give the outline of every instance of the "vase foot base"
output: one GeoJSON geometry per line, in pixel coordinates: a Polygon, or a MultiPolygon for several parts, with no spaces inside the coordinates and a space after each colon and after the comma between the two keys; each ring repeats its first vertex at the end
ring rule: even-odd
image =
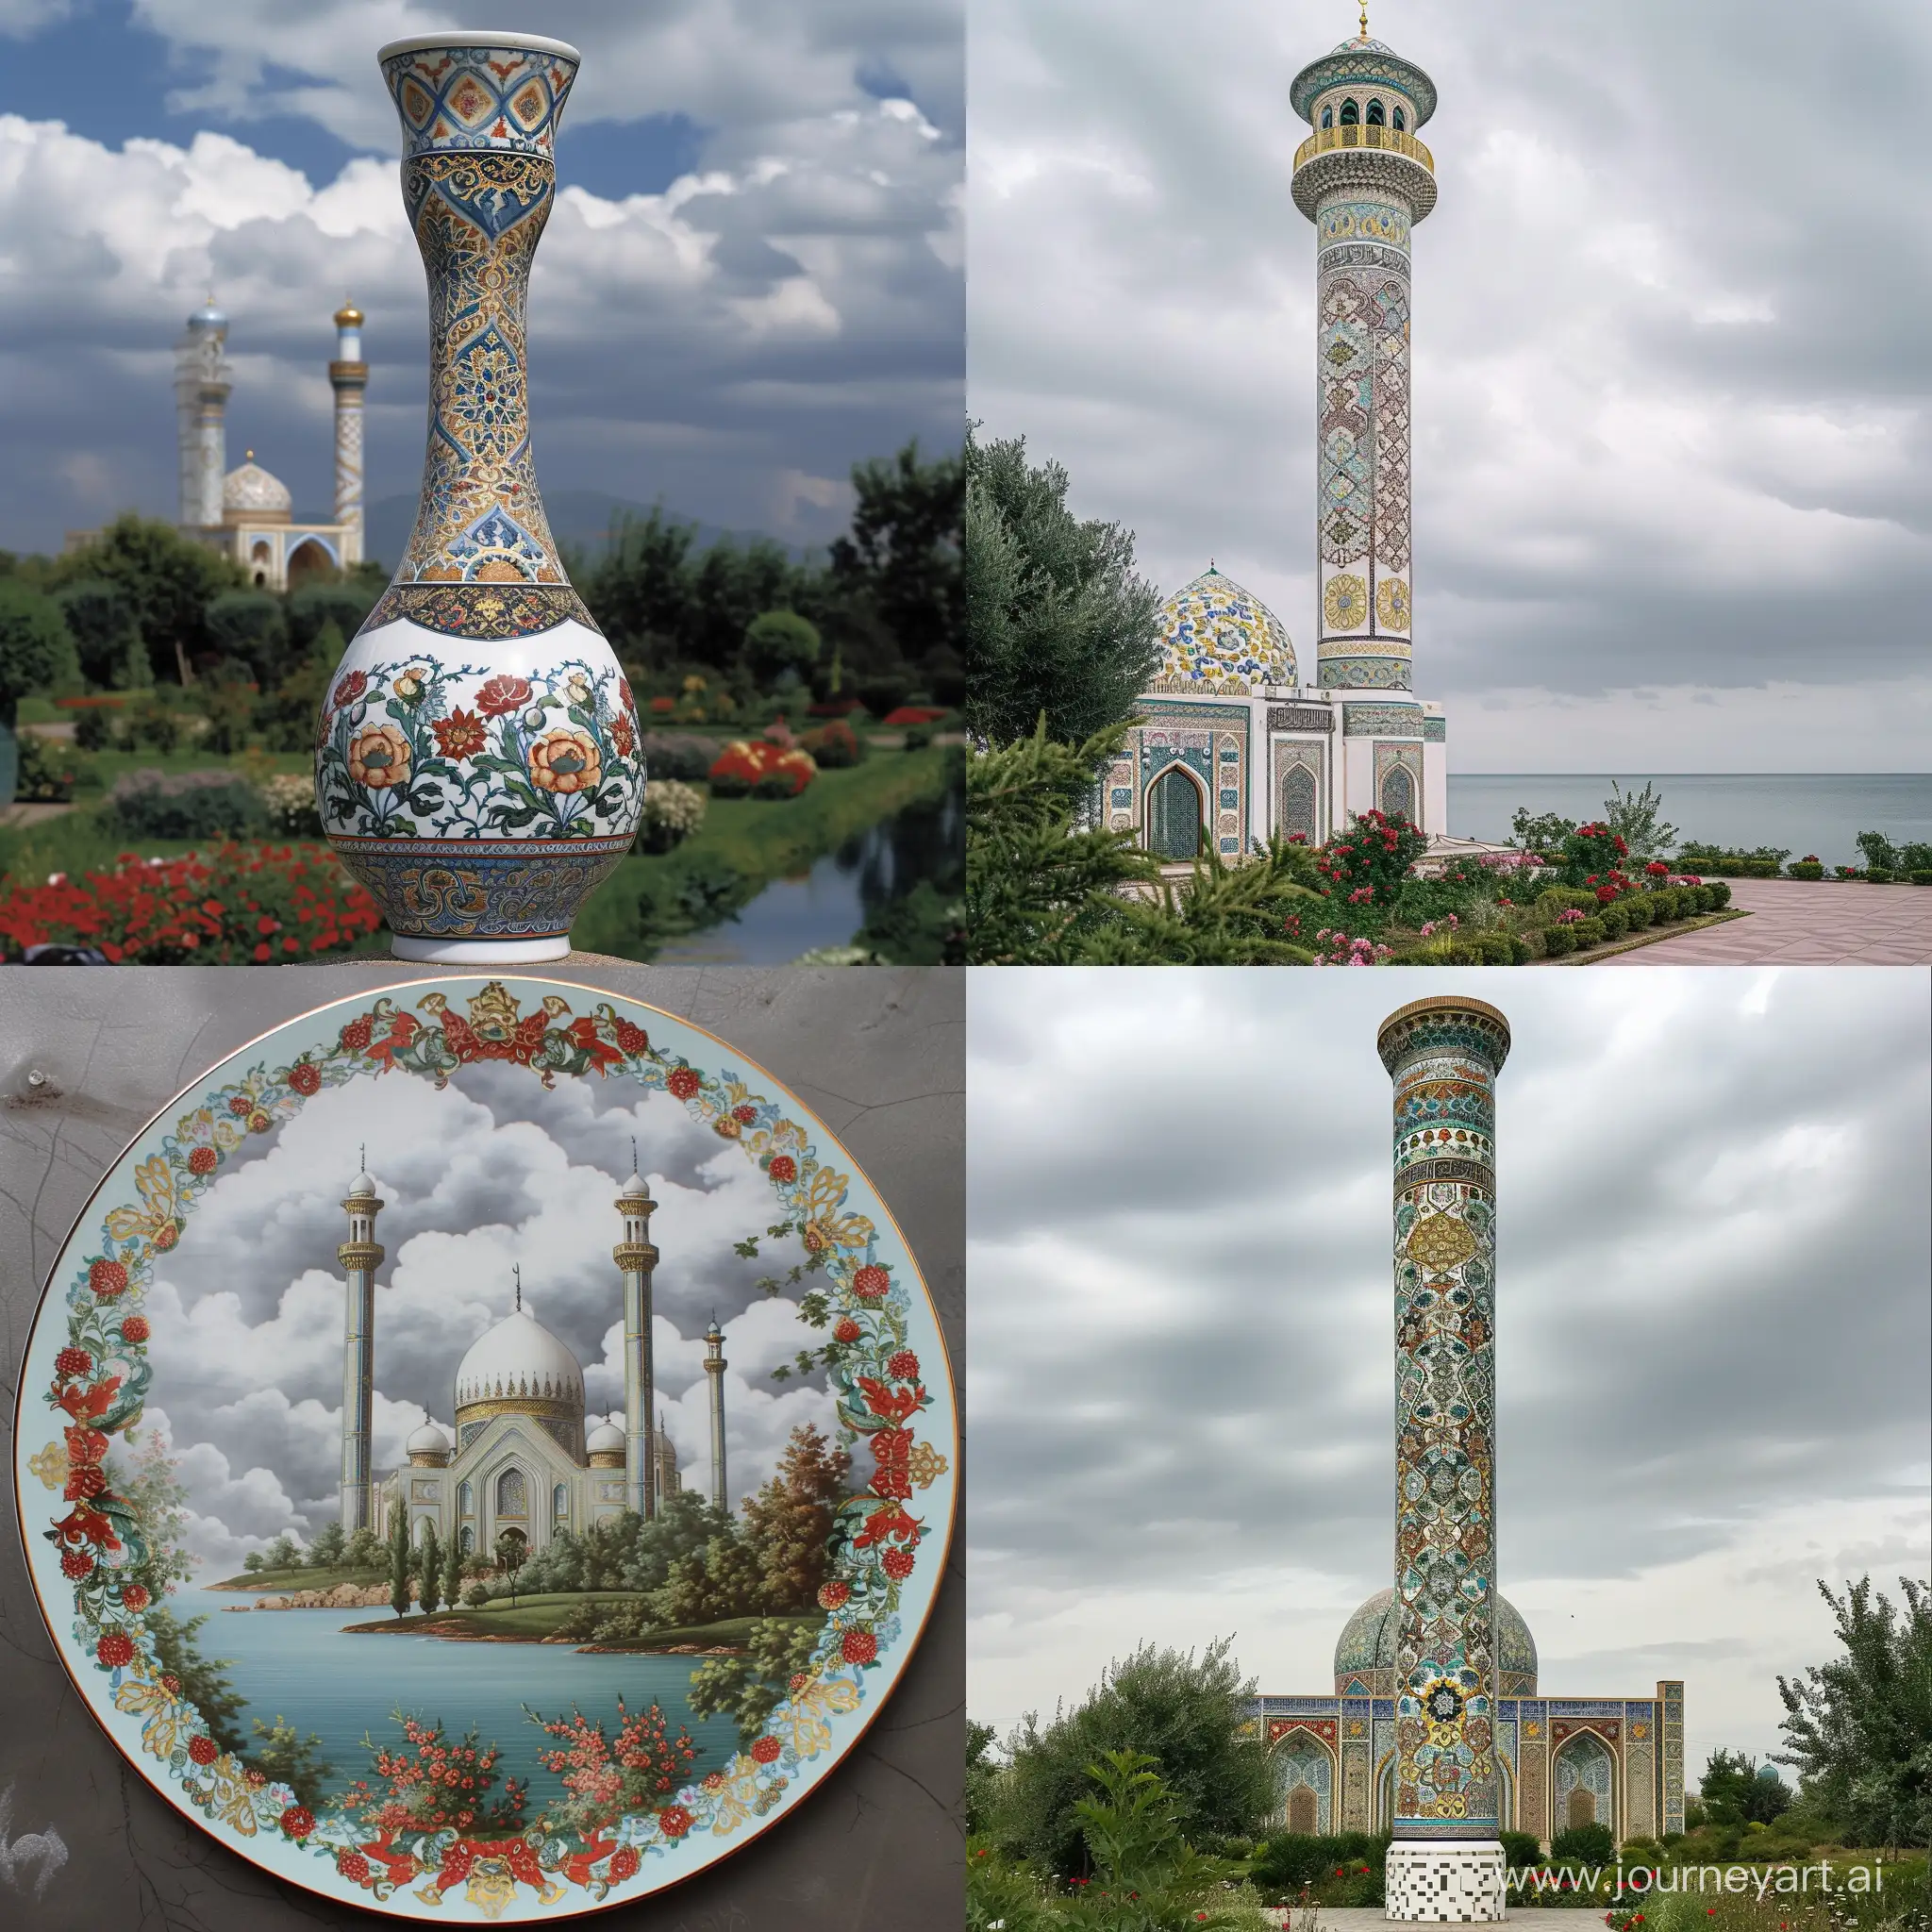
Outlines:
{"type": "Polygon", "coordinates": [[[519,940],[512,938],[446,938],[392,936],[391,952],[395,958],[413,962],[514,966],[566,958],[573,951],[568,933],[550,937],[519,940]]]}

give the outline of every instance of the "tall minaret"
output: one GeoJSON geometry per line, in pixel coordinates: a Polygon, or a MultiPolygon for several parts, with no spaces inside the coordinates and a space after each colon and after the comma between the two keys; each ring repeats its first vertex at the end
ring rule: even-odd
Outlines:
{"type": "Polygon", "coordinates": [[[337,1250],[346,1279],[341,1430],[341,1522],[345,1535],[371,1526],[373,1369],[373,1297],[375,1271],[384,1257],[384,1249],[375,1241],[375,1222],[383,1205],[368,1173],[359,1172],[341,1206],[349,1217],[348,1238],[337,1250]]]}
{"type": "Polygon", "coordinates": [[[334,519],[342,527],[341,549],[344,567],[360,561],[363,554],[363,405],[369,372],[363,354],[361,336],[363,313],[348,301],[333,317],[338,334],[336,356],[329,365],[329,376],[335,394],[335,467],[334,519]]]}
{"type": "Polygon", "coordinates": [[[656,1457],[653,1436],[653,1373],[651,1348],[652,1280],[659,1251],[649,1241],[649,1218],[656,1206],[636,1169],[635,1142],[633,1181],[614,1204],[624,1218],[624,1238],[612,1250],[625,1282],[625,1360],[626,1489],[628,1507],[649,1519],[657,1513],[656,1457]]]}
{"type": "Polygon", "coordinates": [[[1291,87],[1291,107],[1315,130],[1298,150],[1291,187],[1296,205],[1318,227],[1318,679],[1324,690],[1408,691],[1412,628],[1410,532],[1410,229],[1434,208],[1437,192],[1430,152],[1414,135],[1436,108],[1436,90],[1425,73],[1369,36],[1365,5],[1359,35],[1303,69],[1291,87]]]}
{"type": "Polygon", "coordinates": [[[1393,1083],[1394,1260],[1396,1369],[1395,1740],[1393,1840],[1386,1861],[1388,1920],[1500,1923],[1506,1915],[1496,1744],[1494,1432],[1495,1080],[1511,1044],[1506,1017],[1478,999],[1441,995],[1402,1007],[1381,1024],[1376,1047],[1393,1083]]]}
{"type": "Polygon", "coordinates": [[[709,1396],[712,1501],[722,1508],[729,1508],[727,1486],[724,1404],[723,1376],[727,1364],[723,1354],[723,1333],[713,1315],[706,1336],[707,1351],[704,1366],[710,1384],[709,1396]]]}
{"type": "Polygon", "coordinates": [[[223,487],[225,475],[225,414],[232,375],[225,354],[227,318],[215,305],[212,293],[204,308],[192,315],[175,350],[178,463],[178,524],[187,530],[219,528],[223,522],[223,487]]]}

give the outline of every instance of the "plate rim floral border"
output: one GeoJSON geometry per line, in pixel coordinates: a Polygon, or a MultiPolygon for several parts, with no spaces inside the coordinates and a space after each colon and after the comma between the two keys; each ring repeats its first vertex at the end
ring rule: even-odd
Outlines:
{"type": "MultiPolygon", "coordinates": [[[[724,1069],[723,1073],[739,1074],[741,1087],[747,1073],[774,1089],[792,1113],[802,1117],[802,1123],[777,1116],[777,1125],[791,1125],[803,1136],[803,1127],[814,1129],[834,1146],[841,1165],[847,1165],[881,1218],[906,1265],[905,1297],[908,1313],[916,1305],[911,1290],[916,1286],[918,1301],[922,1301],[929,1317],[932,1339],[937,1347],[942,1374],[937,1380],[924,1373],[915,1388],[933,1398],[932,1407],[942,1407],[950,1440],[950,1462],[941,1468],[940,1479],[943,1481],[945,1507],[943,1524],[917,1525],[924,1531],[910,1545],[914,1550],[931,1549],[932,1555],[917,1625],[908,1633],[902,1626],[897,1640],[889,1639],[890,1651],[880,1648],[870,1661],[857,1664],[860,1685],[872,1662],[883,1663],[891,1657],[891,1674],[879,1690],[859,1699],[852,1713],[833,1712],[833,1721],[856,1713],[857,1720],[842,1738],[834,1735],[825,1749],[802,1759],[798,1776],[785,1781],[792,1787],[764,1818],[750,1817],[743,1821],[748,1826],[740,1837],[735,1826],[731,1834],[735,1840],[688,1869],[664,1873],[661,1882],[641,1890],[630,1881],[650,1872],[650,1863],[641,1857],[622,1878],[578,1879],[574,1889],[560,1889],[544,1882],[536,1900],[526,1904],[521,1893],[522,1884],[536,1882],[520,1877],[515,1894],[506,1907],[500,1903],[494,1910],[479,1906],[460,1916],[458,1922],[525,1924],[557,1923],[661,1897],[688,1881],[723,1865],[808,1802],[862,1742],[900,1686],[906,1670],[919,1652],[932,1620],[943,1584],[958,1521],[960,1452],[963,1425],[950,1348],[931,1287],[892,1210],[859,1162],[852,1157],[833,1129],[784,1081],[764,1065],[701,1023],[651,1001],[614,989],[513,969],[454,968],[444,972],[406,977],[385,985],[362,989],[305,1008],[258,1032],[223,1054],[175,1092],[125,1142],[106,1166],[85,1199],[57,1250],[47,1276],[37,1294],[27,1330],[27,1338],[21,1362],[20,1379],[13,1406],[15,1450],[13,1461],[14,1526],[21,1541],[24,1563],[41,1618],[53,1642],[55,1656],[87,1712],[115,1753],[132,1766],[146,1783],[175,1812],[208,1840],[274,1878],[311,1894],[386,1917],[409,1920],[441,1916],[444,1923],[451,1923],[441,1909],[450,1902],[456,1880],[450,1880],[438,1890],[435,1884],[441,1872],[420,1866],[404,1880],[375,1890],[372,1883],[358,1883],[342,1874],[334,1862],[308,1861],[299,1867],[265,1858],[246,1840],[257,1832],[253,1824],[244,1837],[219,1823],[207,1806],[190,1797],[172,1774],[166,1757],[152,1767],[147,1760],[153,1752],[143,1751],[132,1735],[124,1738],[110,1721],[110,1709],[136,1715],[141,1707],[158,1709],[164,1718],[175,1712],[185,1712],[190,1724],[199,1723],[199,1713],[183,1699],[171,1704],[156,1694],[161,1690],[154,1676],[129,1675],[125,1682],[139,1693],[133,1703],[122,1704],[122,1697],[127,1694],[122,1666],[109,1667],[96,1657],[89,1659],[96,1670],[108,1670],[111,1690],[102,1693],[99,1704],[79,1672],[72,1631],[64,1632],[50,1610],[40,1570],[45,1559],[39,1555],[36,1545],[46,1541],[48,1533],[43,1524],[30,1529],[27,1515],[29,1493],[24,1475],[39,1474],[31,1470],[26,1449],[29,1403],[61,1413],[60,1398],[51,1391],[61,1386],[63,1378],[58,1374],[33,1381],[33,1363],[37,1353],[46,1353],[42,1336],[42,1323],[57,1305],[55,1299],[62,1274],[71,1271],[69,1258],[89,1229],[103,1195],[125,1169],[131,1176],[144,1163],[137,1158],[157,1131],[185,1102],[208,1095],[213,1076],[243,1061],[249,1054],[277,1037],[306,1026],[313,1033],[317,1023],[329,1014],[340,1011],[345,1022],[332,1049],[318,1038],[310,1038],[289,1068],[309,1063],[309,1056],[320,1050],[325,1055],[344,1052],[343,1035],[357,1018],[379,1015],[392,1023],[388,1039],[374,1041],[379,1057],[383,1047],[409,1049],[438,1029],[413,1018],[423,1009],[422,999],[438,991],[444,995],[442,1007],[435,1009],[438,1022],[445,1021],[452,993],[467,1000],[485,991],[491,984],[513,989],[543,989],[541,1010],[546,1022],[545,1040],[551,1031],[563,1032],[586,1052],[585,1062],[575,1067],[541,1069],[531,1063],[533,1056],[523,1060],[525,1070],[550,1086],[557,1072],[563,1072],[577,1079],[594,1071],[601,1076],[610,1070],[606,1060],[622,1065],[628,1057],[615,1049],[616,1022],[627,1016],[618,1014],[611,1002],[620,1002],[631,1010],[657,1016],[677,1027],[683,1027],[722,1051],[736,1064],[724,1069]],[[552,989],[558,989],[591,1002],[590,1012],[575,1015],[568,1000],[558,1001],[561,1014],[574,1014],[573,1028],[551,1028],[548,1024],[559,1016],[551,1007],[552,989]],[[612,1039],[603,1041],[595,1028],[601,1000],[612,1039]],[[404,1889],[427,1870],[430,1882],[421,1893],[404,1889]],[[405,1020],[402,1030],[392,1024],[398,1014],[405,1020]],[[599,1050],[588,1041],[600,1041],[603,1058],[599,1058],[599,1050]],[[436,1889],[434,1898],[425,1894],[436,1889]]],[[[116,1434],[140,1419],[148,1381],[144,1357],[137,1363],[142,1372],[136,1379],[132,1407],[102,1433],[104,1457],[106,1435],[116,1434]]],[[[435,1066],[405,1067],[417,1077],[435,1077],[439,1086],[445,1083],[449,1074],[474,1058],[511,1058],[508,1054],[461,1055],[438,1070],[435,1066]]],[[[382,1057],[380,1064],[350,1068],[336,1084],[344,1085],[357,1078],[379,1075],[396,1070],[392,1057],[382,1057]]],[[[300,1854],[306,1841],[277,1830],[271,1822],[264,1835],[279,1854],[300,1854]]],[[[93,1278],[92,1265],[75,1280],[74,1286],[58,1306],[71,1309],[93,1278]]],[[[718,1083],[722,1075],[709,1070],[700,1075],[700,1087],[691,1095],[672,1093],[690,1110],[691,1099],[702,1097],[706,1079],[718,1083]]],[[[829,1171],[808,1138],[801,1138],[797,1151],[821,1171],[829,1171]]],[[[849,1444],[860,1435],[874,1432],[855,1428],[841,1413],[839,1440],[849,1444]]],[[[758,1768],[745,1752],[738,1751],[728,1763],[746,1766],[746,1781],[755,1776],[758,1768]]],[[[57,1559],[47,1566],[55,1572],[49,1582],[68,1582],[77,1597],[83,1579],[67,1579],[59,1570],[57,1559]]],[[[809,1177],[800,1173],[793,1181],[772,1181],[770,1172],[771,1155],[759,1162],[773,1187],[794,1186],[809,1177]]],[[[674,1850],[696,1840],[697,1832],[689,1827],[670,1840],[674,1850]]],[[[639,1080],[641,1091],[669,1091],[668,1077],[673,1068],[654,1086],[639,1080]]],[[[896,1429],[899,1424],[921,1412],[920,1405],[891,1420],[886,1425],[896,1429]]],[[[853,1663],[841,1654],[841,1658],[814,1657],[813,1668],[823,1671],[830,1662],[853,1663]]],[[[738,1110],[719,1109],[710,1123],[717,1131],[718,1122],[729,1112],[735,1121],[738,1110]]],[[[844,1204],[850,1198],[851,1183],[848,1179],[834,1208],[844,1204]]],[[[648,1052],[658,1058],[648,1040],[648,1028],[636,1028],[647,1038],[638,1053],[648,1052]]],[[[298,1105],[271,1121],[277,1125],[300,1109],[298,1105]]],[[[885,1513],[905,1513],[899,1505],[887,1498],[885,1513]]],[[[123,1290],[98,1304],[110,1311],[123,1290]]],[[[96,1409],[92,1420],[104,1423],[112,1410],[96,1409]]],[[[256,1070],[237,1068],[239,1078],[245,1082],[256,1070]]],[[[895,1591],[886,1607],[888,1615],[894,1612],[898,1599],[895,1591]]],[[[756,1096],[776,1114],[769,1093],[756,1096]]],[[[305,1099],[323,1085],[319,1080],[298,1098],[305,1099]]],[[[136,1664],[145,1660],[138,1648],[129,1661],[136,1664]]],[[[741,1139],[741,1135],[724,1129],[721,1138],[741,1139]]],[[[205,1181],[211,1179],[214,1166],[198,1175],[205,1181]]],[[[99,1234],[108,1228],[105,1215],[94,1231],[99,1234]]],[[[106,1369],[108,1360],[104,1357],[91,1367],[106,1369]]],[[[829,1633],[841,1627],[829,1619],[825,1628],[829,1633]]],[[[876,1296],[890,1296],[890,1287],[874,1291],[876,1296]]],[[[57,1494],[50,1499],[57,1505],[72,1499],[57,1494]]],[[[802,1188],[794,1210],[803,1209],[804,1196],[802,1188]]],[[[778,1717],[791,1707],[789,1700],[773,1716],[778,1717]]],[[[605,1858],[622,1847],[606,1846],[605,1858]]],[[[68,1411],[70,1423],[81,1420],[72,1409],[68,1411]]],[[[225,1767],[218,1760],[211,1769],[220,1774],[225,1767]]],[[[881,1306],[880,1302],[860,1303],[860,1307],[881,1306]]],[[[102,1245],[110,1257],[113,1249],[105,1241],[102,1245]]],[[[628,1068],[632,1078],[638,1078],[638,1069],[628,1068]]],[[[154,1249],[149,1249],[142,1261],[151,1259],[154,1249]]],[[[273,1791],[277,1788],[268,1785],[258,1789],[273,1791]]],[[[77,1601],[68,1605],[70,1611],[77,1609],[77,1601]]],[[[867,1500],[879,1502],[878,1495],[868,1495],[867,1500]]],[[[843,1604],[832,1607],[832,1617],[843,1604]]],[[[155,1158],[157,1150],[149,1152],[148,1159],[155,1158]]],[[[859,1269],[856,1265],[850,1272],[856,1276],[859,1269]]],[[[686,1793],[682,1789],[676,1795],[681,1800],[686,1793]]],[[[171,1240],[159,1251],[174,1245],[171,1240]]],[[[185,1220],[185,1210],[176,1220],[185,1220]]],[[[109,1390],[120,1387],[118,1380],[109,1390]]]]}

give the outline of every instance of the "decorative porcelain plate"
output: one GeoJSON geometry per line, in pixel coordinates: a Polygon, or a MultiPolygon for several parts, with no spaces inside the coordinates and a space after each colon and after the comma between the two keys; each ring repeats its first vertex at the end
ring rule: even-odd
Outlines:
{"type": "Polygon", "coordinates": [[[562,1917],[650,1895],[732,1854],[812,1792],[874,1720],[918,1641],[936,1594],[953,1514],[957,1421],[944,1348],[925,1287],[889,1211],[823,1124],[765,1072],[689,1022],[598,990],[470,974],[354,996],[286,1024],[229,1058],[168,1106],[104,1179],[62,1251],[34,1323],[16,1418],[16,1491],[34,1585],[65,1667],[112,1740],[162,1796],[230,1849],[295,1885],[402,1918],[516,1923],[562,1917]]]}

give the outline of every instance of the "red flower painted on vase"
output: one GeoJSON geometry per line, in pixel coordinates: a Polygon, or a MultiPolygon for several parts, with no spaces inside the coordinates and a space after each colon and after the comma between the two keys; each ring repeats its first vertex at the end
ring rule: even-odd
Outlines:
{"type": "Polygon", "coordinates": [[[89,1270],[89,1286],[100,1300],[111,1300],[125,1291],[128,1282],[126,1268],[120,1262],[108,1257],[93,1261],[89,1270]]]}
{"type": "Polygon", "coordinates": [[[138,1613],[145,1609],[151,1600],[147,1590],[137,1582],[124,1586],[121,1595],[124,1606],[131,1612],[138,1613]]]}
{"type": "Polygon", "coordinates": [[[57,1375],[63,1380],[85,1376],[92,1368],[92,1357],[85,1350],[74,1347],[64,1347],[57,1355],[55,1367],[57,1375]]]}
{"type": "Polygon", "coordinates": [[[731,1110],[732,1118],[741,1125],[748,1126],[754,1124],[757,1118],[757,1108],[747,1105],[739,1105],[731,1110]]]}
{"type": "Polygon", "coordinates": [[[845,1632],[841,1641],[841,1655],[845,1662],[861,1666],[872,1665],[877,1658],[877,1640],[870,1630],[853,1629],[845,1632]]]}
{"type": "Polygon", "coordinates": [[[522,708],[532,695],[531,686],[525,679],[500,674],[487,681],[477,694],[476,702],[479,709],[488,716],[500,717],[522,708]]]}
{"type": "Polygon", "coordinates": [[[369,1045],[373,1035],[373,1021],[365,1015],[349,1022],[342,1030],[341,1042],[343,1049],[350,1052],[358,1053],[365,1051],[369,1045]]]}
{"type": "Polygon", "coordinates": [[[284,1810],[279,1820],[280,1827],[291,1839],[304,1840],[314,1831],[316,1822],[313,1815],[306,1807],[295,1805],[284,1810]]]}
{"type": "Polygon", "coordinates": [[[92,1550],[84,1548],[72,1548],[63,1551],[60,1557],[60,1566],[63,1575],[74,1581],[83,1580],[92,1574],[96,1561],[92,1550]]]}
{"type": "Polygon", "coordinates": [[[788,1185],[795,1180],[797,1173],[796,1162],[791,1156],[777,1155],[771,1158],[768,1167],[768,1172],[773,1181],[780,1185],[788,1185]]]}
{"type": "Polygon", "coordinates": [[[679,1101],[688,1101],[699,1091],[702,1084],[699,1074],[690,1068],[678,1068],[673,1070],[667,1077],[667,1090],[679,1101]]]}
{"type": "Polygon", "coordinates": [[[205,1767],[214,1763],[219,1755],[219,1748],[211,1737],[201,1735],[191,1740],[188,1748],[188,1755],[194,1763],[205,1767]]]}
{"type": "Polygon", "coordinates": [[[448,717],[430,721],[441,757],[452,759],[473,758],[485,749],[487,744],[487,729],[480,716],[458,708],[453,708],[448,717]]]}
{"type": "Polygon", "coordinates": [[[914,1554],[911,1550],[896,1546],[886,1551],[881,1558],[881,1568],[890,1579],[902,1582],[912,1574],[916,1561],[914,1554]]]}
{"type": "Polygon", "coordinates": [[[782,1752],[782,1743],[777,1738],[768,1735],[758,1737],[751,1748],[751,1755],[756,1762],[769,1764],[776,1760],[782,1752]]]}
{"type": "Polygon", "coordinates": [[[919,1379],[921,1367],[918,1356],[910,1349],[903,1349],[894,1353],[887,1361],[887,1372],[890,1376],[899,1381],[915,1382],[919,1379]]]}
{"type": "Polygon", "coordinates": [[[298,1062],[288,1071],[287,1083],[292,1091],[305,1097],[310,1097],[320,1090],[322,1079],[320,1069],[307,1060],[298,1062]]]}
{"type": "Polygon", "coordinates": [[[635,745],[635,736],[631,720],[627,713],[620,712],[612,721],[610,726],[610,736],[613,745],[620,756],[627,758],[632,755],[635,745]]]}
{"type": "Polygon", "coordinates": [[[641,1864],[641,1856],[634,1846],[625,1845],[619,1848],[610,1858],[608,1869],[611,1883],[622,1883],[636,1875],[641,1864]]]}
{"type": "Polygon", "coordinates": [[[150,1337],[151,1329],[147,1319],[139,1315],[126,1317],[120,1325],[120,1333],[123,1340],[129,1344],[143,1344],[150,1337]]]}
{"type": "Polygon", "coordinates": [[[869,1263],[857,1270],[852,1278],[853,1291],[865,1299],[875,1299],[887,1294],[891,1285],[889,1272],[882,1266],[869,1263]]]}
{"type": "Polygon", "coordinates": [[[841,1343],[849,1344],[858,1340],[863,1332],[858,1324],[848,1317],[842,1317],[834,1328],[834,1340],[841,1343]]]}
{"type": "Polygon", "coordinates": [[[844,1582],[834,1579],[822,1585],[817,1593],[817,1600],[821,1607],[829,1611],[839,1609],[849,1598],[851,1593],[849,1586],[844,1582]]]}
{"type": "Polygon", "coordinates": [[[191,1173],[200,1175],[205,1175],[213,1172],[218,1163],[219,1156],[212,1146],[204,1145],[193,1148],[189,1154],[188,1164],[191,1173]]]}
{"type": "Polygon", "coordinates": [[[679,1840],[690,1832],[695,1821],[691,1813],[682,1806],[674,1805],[661,1809],[658,1815],[658,1826],[667,1839],[679,1840]]]}
{"type": "Polygon", "coordinates": [[[649,1051],[649,1039],[646,1030],[627,1020],[619,1017],[614,1027],[617,1043],[621,1052],[627,1058],[636,1058],[649,1051]]]}
{"type": "Polygon", "coordinates": [[[332,695],[332,705],[339,708],[354,702],[361,696],[366,690],[368,681],[365,674],[358,670],[348,674],[339,681],[332,695]]]}
{"type": "Polygon", "coordinates": [[[97,1659],[102,1665],[111,1669],[125,1667],[132,1661],[136,1653],[132,1640],[123,1631],[109,1631],[99,1637],[96,1645],[97,1659]]]}

